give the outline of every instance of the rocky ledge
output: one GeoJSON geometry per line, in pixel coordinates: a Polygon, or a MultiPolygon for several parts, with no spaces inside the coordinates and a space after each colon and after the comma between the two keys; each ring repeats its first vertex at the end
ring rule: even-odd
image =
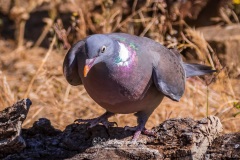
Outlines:
{"type": "Polygon", "coordinates": [[[155,137],[150,137],[141,135],[137,142],[132,142],[131,138],[133,134],[131,131],[126,131],[122,128],[118,127],[114,127],[107,129],[100,125],[88,130],[86,124],[71,124],[63,131],[54,128],[49,120],[44,118],[40,119],[34,123],[32,127],[27,129],[22,129],[21,126],[26,117],[31,104],[30,99],[24,99],[0,112],[0,129],[1,133],[0,140],[0,157],[5,160],[16,159],[103,159],[240,159],[240,133],[236,133],[221,135],[222,129],[222,125],[218,117],[211,116],[199,120],[195,120],[188,118],[181,118],[169,119],[152,129],[155,133],[155,137]]]}

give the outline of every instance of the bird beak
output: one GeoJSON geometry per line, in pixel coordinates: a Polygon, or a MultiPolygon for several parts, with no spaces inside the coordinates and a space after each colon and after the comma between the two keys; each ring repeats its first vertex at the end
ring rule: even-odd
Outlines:
{"type": "Polygon", "coordinates": [[[93,65],[94,62],[96,58],[91,58],[93,59],[86,59],[86,61],[83,72],[84,77],[86,77],[89,71],[93,65]]]}

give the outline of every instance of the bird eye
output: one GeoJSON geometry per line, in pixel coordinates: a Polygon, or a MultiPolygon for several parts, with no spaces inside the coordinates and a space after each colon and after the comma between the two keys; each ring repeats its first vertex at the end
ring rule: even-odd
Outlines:
{"type": "Polygon", "coordinates": [[[101,53],[104,53],[106,49],[106,46],[102,46],[101,51],[101,53]]]}

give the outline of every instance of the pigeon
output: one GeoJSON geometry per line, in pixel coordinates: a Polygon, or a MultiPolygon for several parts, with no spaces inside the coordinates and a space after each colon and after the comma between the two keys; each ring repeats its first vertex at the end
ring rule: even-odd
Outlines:
{"type": "Polygon", "coordinates": [[[109,122],[108,118],[116,114],[127,114],[134,113],[137,118],[137,126],[133,127],[126,126],[124,129],[134,131],[133,141],[136,141],[141,133],[149,135],[153,134],[144,127],[149,117],[161,102],[165,96],[175,101],[179,101],[184,93],[186,78],[193,76],[199,76],[215,72],[210,66],[198,64],[191,64],[183,62],[179,52],[175,49],[169,49],[157,42],[146,37],[140,37],[124,33],[112,33],[108,34],[95,34],[79,41],[71,47],[65,57],[63,64],[63,72],[66,79],[72,86],[83,85],[91,98],[98,104],[106,110],[104,114],[96,118],[90,119],[78,119],[77,122],[89,123],[89,129],[101,123],[107,128],[114,126],[115,122],[109,122]]]}

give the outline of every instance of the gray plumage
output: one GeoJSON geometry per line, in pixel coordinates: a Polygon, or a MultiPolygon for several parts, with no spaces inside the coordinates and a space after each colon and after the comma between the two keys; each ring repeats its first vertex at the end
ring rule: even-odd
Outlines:
{"type": "Polygon", "coordinates": [[[212,70],[210,66],[203,65],[199,64],[193,64],[183,63],[183,66],[186,73],[186,77],[199,76],[204,75],[208,73],[212,73],[217,71],[216,70],[212,70]]]}
{"type": "Polygon", "coordinates": [[[157,106],[160,104],[165,95],[175,101],[179,101],[184,92],[186,78],[192,76],[196,76],[214,72],[210,67],[197,64],[188,64],[183,62],[179,53],[175,50],[170,50],[158,43],[148,38],[121,33],[114,33],[110,34],[98,34],[90,36],[78,42],[70,49],[65,58],[63,65],[63,72],[68,82],[73,85],[78,85],[83,84],[89,95],[101,106],[106,109],[106,113],[100,117],[90,120],[77,120],[80,122],[89,122],[91,127],[95,126],[99,123],[103,123],[107,127],[113,124],[106,119],[116,113],[128,114],[129,113],[136,113],[138,120],[138,126],[132,128],[128,127],[127,129],[135,130],[134,138],[132,139],[136,140],[141,132],[146,132],[145,125],[149,117],[157,106]]]}

